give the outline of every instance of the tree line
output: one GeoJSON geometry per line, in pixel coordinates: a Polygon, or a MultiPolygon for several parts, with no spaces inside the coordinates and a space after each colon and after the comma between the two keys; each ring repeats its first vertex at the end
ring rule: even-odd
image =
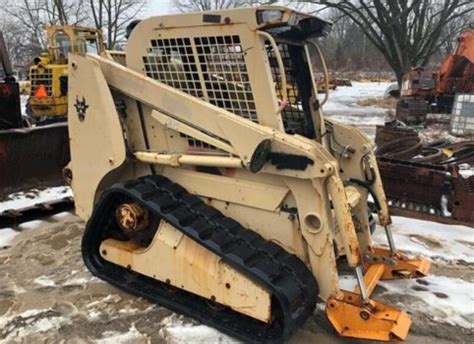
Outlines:
{"type": "Polygon", "coordinates": [[[103,31],[105,42],[108,48],[114,49],[123,41],[126,27],[130,21],[138,18],[147,0],[0,0],[2,4],[0,15],[0,28],[3,32],[8,46],[10,57],[17,65],[27,65],[36,56],[47,49],[46,37],[44,27],[48,25],[80,25],[97,28],[103,31]]]}
{"type": "MultiPolygon", "coordinates": [[[[330,69],[337,71],[358,71],[363,70],[392,71],[399,83],[404,74],[415,66],[428,66],[432,63],[436,64],[455,47],[457,37],[461,31],[469,27],[474,27],[474,1],[469,0],[263,0],[168,0],[172,7],[169,11],[180,12],[221,9],[255,5],[282,4],[320,16],[333,22],[333,28],[328,37],[319,41],[325,55],[330,69]]],[[[4,33],[13,60],[19,63],[26,61],[46,48],[43,26],[47,24],[71,24],[92,26],[103,30],[107,47],[114,48],[124,41],[125,28],[132,20],[139,19],[143,14],[142,9],[149,3],[156,0],[0,0],[5,2],[0,28],[4,33]]]]}

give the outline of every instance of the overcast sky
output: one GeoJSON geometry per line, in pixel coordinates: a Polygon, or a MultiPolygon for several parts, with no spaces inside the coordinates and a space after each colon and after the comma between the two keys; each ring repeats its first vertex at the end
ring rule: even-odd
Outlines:
{"type": "Polygon", "coordinates": [[[150,16],[164,14],[171,13],[173,10],[171,3],[172,0],[148,0],[148,4],[146,5],[144,10],[143,15],[144,18],[150,16]]]}
{"type": "MultiPolygon", "coordinates": [[[[173,0],[147,0],[147,4],[144,9],[141,15],[142,18],[146,18],[150,16],[167,14],[176,12],[172,5],[173,0]]],[[[303,12],[310,12],[318,7],[318,5],[311,5],[308,4],[304,5],[300,5],[298,9],[303,12]]],[[[276,4],[284,5],[287,1],[282,0],[277,2],[276,4]]]]}

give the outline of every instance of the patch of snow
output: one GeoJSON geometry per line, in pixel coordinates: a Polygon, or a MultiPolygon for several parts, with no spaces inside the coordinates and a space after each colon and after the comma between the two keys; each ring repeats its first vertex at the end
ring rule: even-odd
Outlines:
{"type": "Polygon", "coordinates": [[[95,321],[99,319],[102,313],[96,310],[93,310],[88,312],[87,317],[89,321],[95,321]]]}
{"type": "Polygon", "coordinates": [[[213,328],[200,324],[183,323],[182,317],[173,314],[161,320],[161,324],[165,325],[159,332],[166,342],[170,344],[192,343],[195,344],[222,343],[242,343],[224,334],[213,328]]]}
{"type": "Polygon", "coordinates": [[[340,275],[339,278],[339,288],[348,291],[352,291],[356,288],[357,284],[357,280],[355,276],[356,275],[340,275]]]}
{"type": "Polygon", "coordinates": [[[52,309],[31,309],[33,310],[28,310],[22,313],[7,317],[0,317],[0,334],[2,334],[4,342],[11,342],[15,341],[19,338],[23,338],[29,335],[46,332],[52,329],[58,329],[64,324],[70,323],[70,320],[60,316],[52,316],[50,317],[42,316],[47,314],[52,309]],[[17,319],[22,319],[19,323],[17,319]]]}
{"type": "Polygon", "coordinates": [[[32,220],[34,221],[30,221],[22,223],[18,226],[21,230],[32,229],[40,228],[43,224],[48,223],[42,220],[32,220]]]}
{"type": "Polygon", "coordinates": [[[426,283],[421,284],[413,279],[394,280],[379,283],[388,290],[381,295],[382,300],[384,294],[391,294],[395,293],[405,295],[409,294],[418,298],[421,302],[410,302],[404,305],[404,309],[410,311],[419,311],[433,316],[437,322],[442,322],[466,328],[472,328],[472,324],[470,320],[474,315],[474,283],[469,282],[459,278],[451,278],[444,276],[439,276],[431,275],[422,279],[426,283]]]}
{"type": "Polygon", "coordinates": [[[65,212],[58,213],[56,214],[51,216],[51,219],[53,219],[57,221],[61,221],[72,220],[76,219],[77,217],[74,213],[67,211],[65,212]]]}
{"type": "Polygon", "coordinates": [[[472,166],[466,163],[459,165],[459,173],[463,178],[467,179],[470,177],[474,176],[474,166],[472,166]]]}
{"type": "Polygon", "coordinates": [[[90,280],[90,278],[80,277],[75,277],[67,280],[63,283],[63,286],[68,286],[83,285],[87,284],[90,280]]]}
{"type": "Polygon", "coordinates": [[[34,279],[33,282],[41,286],[46,287],[54,287],[56,286],[56,282],[55,281],[48,278],[47,276],[43,275],[44,276],[40,276],[34,279]]]}
{"type": "Polygon", "coordinates": [[[28,101],[29,95],[20,95],[21,111],[22,115],[25,116],[26,116],[26,106],[28,101]]]}
{"type": "Polygon", "coordinates": [[[10,244],[13,240],[19,233],[19,232],[14,230],[10,228],[3,228],[5,229],[0,229],[0,247],[3,247],[10,246],[10,244]]]}
{"type": "Polygon", "coordinates": [[[182,326],[176,325],[178,326],[173,326],[160,330],[160,333],[162,333],[167,343],[173,344],[188,343],[200,344],[217,343],[240,343],[240,342],[221,333],[215,329],[209,327],[204,325],[190,325],[182,326]]]}
{"type": "MultiPolygon", "coordinates": [[[[472,248],[474,244],[474,240],[473,229],[469,227],[460,225],[450,225],[402,217],[392,216],[393,225],[391,226],[396,246],[399,250],[434,258],[439,258],[446,261],[455,260],[464,260],[470,263],[474,263],[474,257],[472,248]]],[[[375,232],[373,237],[375,242],[386,246],[387,241],[384,229],[378,228],[375,232]]]]}
{"type": "Polygon", "coordinates": [[[99,300],[96,300],[88,304],[87,304],[86,308],[90,308],[98,305],[104,303],[116,303],[120,301],[121,299],[121,297],[119,295],[115,294],[113,295],[109,294],[109,295],[99,300]]]}
{"type": "Polygon", "coordinates": [[[0,212],[11,209],[17,209],[35,205],[39,203],[57,200],[67,197],[72,197],[72,191],[70,187],[64,186],[60,186],[56,187],[53,187],[42,190],[31,190],[27,192],[20,192],[12,194],[9,197],[10,199],[6,201],[0,202],[0,212]]]}
{"type": "Polygon", "coordinates": [[[103,338],[92,341],[97,344],[130,344],[149,343],[150,341],[146,336],[137,330],[133,323],[128,332],[123,333],[115,331],[108,331],[103,333],[103,338]]]}
{"type": "Polygon", "coordinates": [[[446,195],[442,195],[441,200],[441,205],[442,215],[446,217],[450,217],[452,215],[450,211],[448,209],[448,199],[446,195]]]}
{"type": "Polygon", "coordinates": [[[358,100],[366,98],[383,98],[386,90],[392,84],[388,82],[367,82],[367,83],[352,81],[352,87],[346,86],[342,86],[338,87],[334,90],[330,91],[328,101],[323,106],[323,113],[330,115],[336,113],[350,115],[356,113],[376,113],[385,114],[387,109],[380,107],[373,106],[369,107],[356,105],[358,100]]]}
{"type": "Polygon", "coordinates": [[[122,308],[117,312],[121,315],[138,314],[136,313],[142,312],[137,308],[130,308],[126,307],[128,308],[122,308]]]}
{"type": "Polygon", "coordinates": [[[384,124],[386,115],[390,110],[382,107],[374,106],[359,106],[356,101],[366,98],[383,98],[386,90],[390,83],[384,82],[371,82],[363,83],[354,81],[351,87],[342,86],[330,91],[328,100],[323,106],[322,110],[326,117],[333,119],[338,122],[358,127],[368,136],[373,139],[375,135],[375,126],[384,124]]]}

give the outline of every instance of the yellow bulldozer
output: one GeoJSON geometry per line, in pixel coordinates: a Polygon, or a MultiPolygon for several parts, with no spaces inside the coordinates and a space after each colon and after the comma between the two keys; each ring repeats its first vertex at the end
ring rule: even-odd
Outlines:
{"type": "Polygon", "coordinates": [[[324,117],[319,101],[308,47],[329,31],[330,22],[280,6],[257,7],[151,17],[138,23],[130,33],[126,51],[126,63],[95,54],[71,53],[69,57],[69,83],[68,102],[71,161],[68,167],[75,199],[76,211],[87,222],[82,241],[82,253],[86,265],[94,275],[118,287],[191,317],[247,342],[281,342],[287,340],[313,313],[318,302],[322,302],[329,321],[341,336],[387,341],[405,339],[412,321],[405,312],[370,298],[379,280],[422,277],[428,273],[431,264],[424,259],[407,257],[396,249],[390,230],[390,215],[371,141],[359,130],[324,117]],[[368,202],[370,194],[377,207],[379,224],[386,229],[388,248],[377,247],[372,241],[368,202]],[[359,286],[354,290],[342,290],[336,260],[345,256],[359,286]],[[289,83],[299,97],[288,96],[289,83]]]}
{"type": "Polygon", "coordinates": [[[100,30],[85,27],[68,25],[60,26],[56,25],[46,27],[48,47],[48,51],[35,58],[29,72],[30,82],[30,97],[27,106],[27,113],[33,120],[56,119],[64,119],[67,115],[67,96],[68,78],[67,74],[68,66],[68,54],[72,52],[81,53],[91,53],[100,54],[105,52],[102,34],[100,30]]]}

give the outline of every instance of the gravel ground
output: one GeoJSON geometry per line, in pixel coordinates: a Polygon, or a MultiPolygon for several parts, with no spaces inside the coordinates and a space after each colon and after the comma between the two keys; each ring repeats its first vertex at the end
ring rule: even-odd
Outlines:
{"type": "MultiPolygon", "coordinates": [[[[188,318],[174,314],[169,310],[123,292],[91,275],[83,265],[80,253],[80,239],[85,224],[71,213],[64,213],[46,220],[27,223],[13,230],[18,234],[3,246],[0,253],[0,342],[11,343],[38,343],[43,342],[82,343],[90,342],[107,343],[230,343],[235,341],[213,329],[199,324],[188,318]]],[[[412,281],[409,291],[394,289],[387,283],[377,288],[374,298],[411,312],[413,323],[407,343],[473,343],[472,324],[474,320],[472,297],[474,277],[474,263],[461,259],[438,259],[441,244],[432,237],[429,241],[425,235],[414,240],[412,250],[416,252],[421,239],[432,247],[434,262],[432,272],[435,276],[422,281],[412,281]],[[435,299],[444,300],[456,304],[456,292],[466,299],[460,299],[472,310],[462,313],[452,313],[450,320],[443,312],[443,303],[435,307],[436,301],[428,301],[436,292],[430,291],[430,285],[435,286],[440,277],[454,282],[455,287],[438,293],[435,299]],[[425,294],[417,295],[419,290],[424,290],[425,294]]],[[[321,342],[326,343],[349,343],[353,341],[337,337],[319,307],[314,314],[292,338],[291,343],[321,342]]],[[[402,241],[406,234],[394,227],[395,240],[402,241]]],[[[345,276],[349,285],[353,282],[350,276],[345,276]]],[[[469,241],[472,250],[473,243],[469,241]]]]}

